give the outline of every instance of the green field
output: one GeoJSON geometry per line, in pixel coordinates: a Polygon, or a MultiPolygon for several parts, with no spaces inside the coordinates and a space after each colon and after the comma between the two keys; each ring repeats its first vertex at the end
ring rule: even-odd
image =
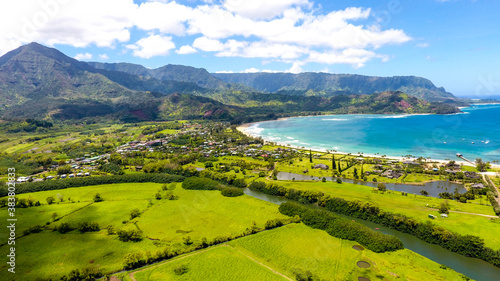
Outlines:
{"type": "Polygon", "coordinates": [[[143,271],[136,272],[133,277],[137,280],[151,281],[176,280],[264,280],[274,281],[283,280],[290,280],[275,273],[265,266],[260,264],[233,248],[224,245],[212,247],[204,251],[195,252],[194,254],[182,256],[167,262],[159,266],[153,266],[143,271]],[[185,274],[177,275],[173,270],[183,265],[187,266],[188,270],[185,274]]]}
{"type": "Polygon", "coordinates": [[[295,280],[295,271],[309,271],[315,276],[324,280],[355,280],[359,277],[366,277],[372,280],[462,280],[461,275],[453,270],[440,268],[440,265],[408,250],[400,250],[396,252],[379,254],[374,253],[368,250],[358,251],[351,248],[357,243],[332,237],[323,231],[310,228],[302,224],[293,224],[235,240],[227,243],[229,247],[219,246],[182,256],[170,261],[133,273],[134,278],[139,281],[161,280],[295,280]],[[182,265],[186,265],[189,270],[185,275],[176,275],[173,270],[182,265]],[[365,269],[360,268],[355,264],[359,261],[365,261],[371,264],[371,268],[365,269]],[[276,273],[281,273],[287,277],[272,274],[271,269],[276,273]]]}
{"type": "MultiPolygon", "coordinates": [[[[76,268],[84,268],[92,265],[102,267],[107,272],[121,270],[123,257],[128,253],[162,250],[166,247],[182,248],[186,247],[183,243],[185,237],[190,236],[193,242],[198,242],[204,237],[210,241],[219,236],[239,235],[254,225],[262,228],[268,219],[286,218],[278,212],[278,206],[246,195],[234,198],[224,197],[217,191],[202,191],[184,190],[179,186],[173,192],[178,200],[157,200],[153,197],[163,184],[147,183],[132,183],[94,186],[23,194],[18,197],[31,197],[43,203],[40,207],[17,208],[18,227],[17,236],[21,236],[23,230],[37,224],[44,225],[50,223],[42,232],[18,238],[16,244],[18,268],[17,280],[33,280],[37,277],[58,278],[76,268]],[[101,231],[81,234],[76,230],[63,234],[50,229],[66,221],[74,226],[83,221],[98,222],[101,231]],[[110,224],[117,230],[124,229],[142,229],[144,239],[139,242],[121,242],[116,235],[108,235],[106,228],[110,224]],[[57,193],[65,197],[64,201],[48,205],[45,200],[49,195],[57,198],[57,193]],[[130,220],[130,211],[136,208],[143,212],[140,217],[130,220]],[[92,199],[96,193],[100,193],[104,201],[93,204],[92,199]],[[56,211],[60,220],[52,222],[52,215],[56,211]]],[[[7,266],[3,264],[0,268],[0,280],[9,280],[6,274],[7,266]]],[[[7,209],[1,208],[0,219],[5,221],[7,217],[7,209]]],[[[0,249],[1,256],[7,255],[8,248],[5,244],[0,249]]],[[[7,241],[7,232],[2,231],[0,239],[7,241]]]]}
{"type": "Polygon", "coordinates": [[[229,244],[260,261],[270,265],[276,270],[285,273],[293,278],[293,269],[310,270],[314,275],[327,280],[357,280],[357,277],[367,277],[373,280],[460,280],[459,274],[451,270],[444,270],[436,263],[413,252],[405,249],[394,252],[389,252],[380,254],[374,253],[368,250],[358,251],[351,248],[357,243],[332,237],[323,231],[310,228],[302,224],[294,224],[229,242],[229,244]],[[368,269],[362,269],[356,266],[357,261],[365,261],[373,265],[368,269]]]}
{"type": "MultiPolygon", "coordinates": [[[[279,181],[278,184],[290,189],[303,190],[320,191],[333,197],[339,197],[348,200],[358,200],[371,203],[386,211],[403,214],[421,221],[430,220],[427,214],[439,215],[437,211],[430,209],[438,208],[441,202],[445,202],[445,200],[436,198],[417,195],[402,196],[400,192],[389,191],[384,193],[373,192],[373,188],[364,186],[346,183],[339,184],[332,182],[303,182],[279,181]]],[[[447,201],[450,206],[450,211],[464,212],[472,214],[455,213],[451,212],[448,218],[432,220],[433,223],[444,227],[449,230],[465,235],[467,234],[476,235],[484,239],[486,246],[490,247],[495,250],[500,249],[500,230],[500,224],[488,217],[480,215],[496,216],[491,206],[479,205],[479,200],[477,199],[471,203],[461,203],[450,200],[447,201]]],[[[490,203],[483,196],[482,203],[490,203]]]]}

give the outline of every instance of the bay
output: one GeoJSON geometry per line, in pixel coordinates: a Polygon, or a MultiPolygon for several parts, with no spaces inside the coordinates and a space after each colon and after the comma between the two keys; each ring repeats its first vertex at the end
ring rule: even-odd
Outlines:
{"type": "Polygon", "coordinates": [[[266,140],[282,144],[321,150],[333,150],[341,152],[357,154],[362,153],[369,155],[383,155],[397,157],[411,156],[445,160],[461,160],[456,157],[457,152],[473,161],[477,158],[481,158],[486,161],[500,160],[500,105],[476,105],[462,109],[463,113],[450,115],[380,115],[366,114],[344,115],[327,115],[289,118],[281,120],[262,122],[251,124],[245,131],[255,136],[259,136],[266,140]]]}

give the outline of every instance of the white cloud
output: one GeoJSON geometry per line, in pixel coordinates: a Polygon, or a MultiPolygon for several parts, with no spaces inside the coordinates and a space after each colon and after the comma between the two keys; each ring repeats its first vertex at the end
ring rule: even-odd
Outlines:
{"type": "Polygon", "coordinates": [[[0,10],[0,54],[20,45],[35,41],[49,45],[59,44],[77,47],[85,47],[92,44],[102,47],[111,47],[118,42],[126,42],[131,38],[129,29],[133,26],[132,15],[137,7],[132,0],[110,0],[106,1],[94,0],[76,0],[72,1],[62,0],[27,0],[25,1],[4,1],[0,10]]]}
{"type": "Polygon", "coordinates": [[[91,55],[93,54],[91,54],[87,52],[88,53],[80,53],[75,56],[74,59],[79,60],[91,60],[93,56],[91,55]]]}
{"type": "Polygon", "coordinates": [[[246,0],[225,0],[223,5],[227,10],[235,13],[244,17],[255,19],[270,19],[274,17],[282,14],[284,10],[294,5],[307,6],[311,7],[313,5],[307,0],[271,0],[273,1],[265,0],[254,0],[250,1],[246,0]]]}
{"type": "Polygon", "coordinates": [[[99,57],[100,60],[108,60],[109,58],[110,57],[106,54],[100,54],[99,57]]]}
{"type": "Polygon", "coordinates": [[[378,58],[384,61],[388,61],[388,56],[384,55],[376,54],[375,52],[362,49],[346,49],[342,51],[320,52],[314,51],[310,53],[309,57],[307,59],[308,62],[313,62],[331,64],[350,64],[355,68],[359,68],[364,66],[367,62],[374,58],[378,58]]]}
{"type": "Polygon", "coordinates": [[[224,44],[223,44],[218,40],[214,39],[210,39],[206,37],[200,37],[196,39],[195,39],[192,46],[200,50],[208,52],[220,51],[224,50],[224,44]]]}
{"type": "Polygon", "coordinates": [[[428,43],[418,43],[416,46],[420,48],[426,48],[430,46],[430,44],[428,43]]]}
{"type": "Polygon", "coordinates": [[[170,50],[175,48],[175,44],[172,41],[172,37],[168,36],[152,35],[148,37],[140,39],[134,44],[125,46],[129,49],[133,50],[133,55],[139,57],[148,59],[155,56],[160,56],[167,55],[170,50]]]}
{"type": "Polygon", "coordinates": [[[192,54],[197,52],[197,50],[189,45],[185,45],[179,48],[179,49],[175,51],[178,54],[192,54]]]}
{"type": "Polygon", "coordinates": [[[256,68],[250,68],[246,69],[242,72],[245,73],[255,73],[260,72],[260,70],[256,68]]]}
{"type": "Polygon", "coordinates": [[[295,62],[291,65],[293,66],[288,70],[285,72],[296,73],[294,74],[303,72],[303,70],[301,66],[305,63],[301,62],[295,62]]]}
{"type": "Polygon", "coordinates": [[[158,30],[163,33],[167,33],[177,35],[181,35],[185,33],[185,22],[192,17],[191,16],[193,9],[189,7],[172,2],[167,3],[153,2],[147,2],[140,5],[136,12],[134,19],[134,22],[137,27],[144,30],[158,30]]]}
{"type": "MultiPolygon", "coordinates": [[[[353,7],[325,13],[309,0],[220,0],[216,1],[204,0],[202,4],[188,6],[172,0],[150,0],[138,5],[132,0],[26,0],[24,1],[9,1],[9,7],[0,7],[0,55],[20,45],[34,41],[49,45],[59,44],[77,47],[86,47],[90,45],[112,48],[121,45],[132,51],[134,56],[146,58],[168,54],[175,46],[174,40],[182,36],[196,36],[192,43],[184,41],[183,46],[176,50],[176,54],[191,54],[199,51],[206,52],[216,52],[212,55],[223,57],[261,58],[270,61],[280,61],[290,63],[299,63],[291,66],[290,71],[298,71],[305,63],[314,61],[324,64],[346,63],[360,68],[373,59],[388,60],[388,56],[376,53],[377,49],[387,45],[397,45],[413,40],[402,29],[382,29],[376,22],[370,23],[371,9],[353,7]],[[134,43],[129,42],[132,29],[148,33],[134,43]]],[[[416,45],[424,48],[423,42],[416,45]]]]}
{"type": "Polygon", "coordinates": [[[234,40],[230,40],[225,44],[223,46],[224,50],[218,53],[217,56],[224,57],[234,57],[257,58],[268,58],[285,59],[283,60],[291,59],[295,59],[299,57],[308,52],[308,49],[303,47],[294,45],[286,44],[278,44],[259,41],[257,42],[241,42],[234,40]]]}

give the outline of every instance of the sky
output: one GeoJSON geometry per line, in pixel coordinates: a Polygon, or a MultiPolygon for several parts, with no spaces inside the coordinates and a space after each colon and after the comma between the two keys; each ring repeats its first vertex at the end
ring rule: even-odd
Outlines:
{"type": "Polygon", "coordinates": [[[114,62],[128,62],[155,68],[168,64],[179,64],[204,68],[211,72],[320,72],[357,74],[375,76],[401,76],[412,75],[428,78],[436,85],[456,95],[481,98],[500,94],[500,1],[492,0],[308,0],[145,0],[3,0],[0,4],[0,55],[30,42],[36,42],[58,49],[70,57],[85,61],[114,62]]]}

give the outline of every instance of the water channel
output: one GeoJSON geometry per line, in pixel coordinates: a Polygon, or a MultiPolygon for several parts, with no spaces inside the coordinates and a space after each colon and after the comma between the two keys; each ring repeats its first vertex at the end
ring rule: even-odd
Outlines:
{"type": "MultiPolygon", "coordinates": [[[[480,281],[485,281],[500,280],[500,268],[492,265],[479,259],[467,257],[454,253],[439,246],[425,242],[411,235],[370,222],[338,214],[340,216],[350,219],[352,219],[366,226],[386,234],[392,235],[398,237],[403,243],[405,248],[417,253],[436,262],[447,266],[458,272],[462,273],[471,278],[480,281]]],[[[255,191],[245,188],[245,194],[274,204],[280,204],[291,200],[281,197],[266,194],[261,192],[255,191]]]]}
{"type": "MultiPolygon", "coordinates": [[[[444,192],[452,193],[457,189],[461,193],[465,193],[466,190],[463,185],[446,181],[434,181],[430,182],[422,183],[422,185],[409,184],[391,183],[385,183],[388,190],[399,191],[408,193],[413,194],[420,194],[421,190],[426,190],[428,192],[429,196],[438,198],[440,196],[437,194],[444,192]]],[[[300,181],[321,180],[322,177],[298,174],[286,172],[280,172],[276,175],[278,180],[293,180],[300,181]]],[[[361,181],[350,179],[342,179],[344,182],[373,187],[376,188],[379,183],[361,181]]],[[[331,181],[333,177],[325,177],[326,181],[331,181]]]]}

